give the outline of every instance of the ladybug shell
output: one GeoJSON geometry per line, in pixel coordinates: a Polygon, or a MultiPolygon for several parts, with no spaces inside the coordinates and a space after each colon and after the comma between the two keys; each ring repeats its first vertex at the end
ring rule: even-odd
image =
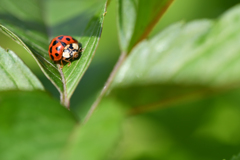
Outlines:
{"type": "Polygon", "coordinates": [[[48,50],[50,58],[50,59],[54,61],[58,61],[62,59],[62,57],[63,51],[66,45],[73,43],[78,43],[78,41],[73,38],[73,37],[65,35],[61,35],[59,36],[58,36],[52,39],[52,40],[49,46],[49,52],[48,50]]]}

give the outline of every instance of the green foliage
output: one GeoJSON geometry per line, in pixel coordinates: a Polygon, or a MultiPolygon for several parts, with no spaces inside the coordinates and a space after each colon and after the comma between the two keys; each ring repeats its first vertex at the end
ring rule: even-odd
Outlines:
{"type": "Polygon", "coordinates": [[[122,111],[120,110],[121,104],[114,100],[108,99],[109,100],[102,101],[98,109],[94,113],[91,118],[87,123],[82,125],[82,126],[75,129],[67,149],[66,150],[65,156],[63,156],[63,160],[65,159],[74,160],[82,159],[87,160],[106,159],[106,155],[111,151],[118,141],[120,137],[121,130],[120,129],[123,117],[122,111]]]}
{"type": "Polygon", "coordinates": [[[240,37],[239,28],[237,27],[240,22],[240,6],[237,6],[222,16],[217,21],[204,20],[191,22],[186,24],[182,23],[178,23],[169,27],[151,39],[143,41],[135,47],[128,58],[124,63],[116,76],[115,81],[116,87],[131,86],[131,85],[162,84],[185,84],[189,85],[220,86],[240,81],[240,76],[237,69],[240,68],[238,60],[240,57],[240,49],[239,45],[240,37]]]}
{"type": "Polygon", "coordinates": [[[1,141],[0,146],[0,159],[9,160],[25,159],[26,160],[38,160],[42,159],[51,160],[58,159],[59,155],[62,151],[63,146],[65,145],[71,132],[75,128],[76,120],[73,115],[69,112],[64,107],[60,106],[58,102],[50,97],[45,92],[33,91],[29,92],[17,91],[7,91],[5,92],[0,92],[1,101],[0,104],[0,137],[1,141]]]}
{"type": "MultiPolygon", "coordinates": [[[[234,7],[215,20],[204,19],[191,22],[179,22],[169,27],[152,37],[146,39],[152,29],[165,12],[173,0],[154,0],[150,1],[138,0],[117,0],[117,22],[120,45],[121,55],[105,85],[95,101],[95,92],[77,108],[83,112],[79,113],[75,109],[69,107],[69,101],[79,82],[91,62],[100,39],[103,26],[103,21],[109,1],[103,0],[96,0],[62,1],[52,0],[48,1],[34,0],[1,0],[0,5],[0,27],[1,31],[18,43],[32,55],[45,75],[60,92],[60,101],[67,109],[45,91],[40,82],[25,64],[11,51],[0,48],[0,159],[7,160],[51,160],[76,160],[80,159],[89,160],[122,160],[153,160],[157,159],[180,160],[199,160],[226,159],[239,152],[240,142],[239,96],[240,92],[239,85],[240,78],[239,74],[240,32],[239,28],[240,18],[240,5],[234,7]],[[48,46],[51,39],[59,35],[71,35],[79,41],[84,49],[80,58],[73,61],[69,68],[66,64],[61,70],[59,64],[52,62],[48,55],[48,46]],[[90,108],[88,103],[93,104],[90,108]]],[[[106,59],[110,57],[104,54],[100,54],[106,59]]],[[[89,86],[93,86],[92,81],[88,80],[89,86]]],[[[93,83],[98,83],[99,79],[94,79],[93,83]]],[[[97,70],[98,74],[102,74],[101,70],[97,70]]],[[[239,155],[231,159],[237,160],[239,155]]],[[[113,50],[110,54],[116,54],[113,50]]],[[[111,42],[108,46],[113,47],[111,42]]]]}
{"type": "Polygon", "coordinates": [[[173,0],[153,0],[149,1],[143,0],[118,0],[118,24],[121,49],[125,52],[128,53],[133,47],[135,45],[140,41],[146,37],[148,35],[152,28],[158,20],[163,14],[172,1],[173,0]]]}
{"type": "Polygon", "coordinates": [[[131,114],[123,124],[123,137],[121,140],[121,144],[116,149],[114,158],[111,160],[129,160],[141,158],[154,160],[157,159],[182,160],[195,160],[230,159],[234,153],[239,153],[240,139],[239,135],[240,131],[240,125],[239,116],[240,112],[239,103],[239,97],[240,92],[239,88],[234,90],[216,94],[206,98],[190,99],[184,102],[180,102],[172,104],[167,107],[157,110],[156,109],[151,112],[142,112],[142,114],[131,114]]]}
{"type": "Polygon", "coordinates": [[[16,89],[25,90],[32,90],[36,89],[43,90],[43,87],[41,83],[36,77],[22,61],[15,54],[15,53],[10,50],[5,51],[4,49],[0,47],[0,83],[0,90],[12,90],[16,89]]]}
{"type": "Polygon", "coordinates": [[[57,102],[44,92],[34,91],[30,92],[10,91],[5,92],[0,92],[1,101],[0,104],[0,137],[1,141],[0,146],[0,159],[9,160],[23,159],[26,160],[38,160],[42,159],[51,160],[67,159],[71,160],[78,159],[84,159],[88,160],[97,159],[101,159],[106,156],[106,155],[116,143],[120,135],[120,125],[123,118],[123,114],[119,108],[122,106],[115,101],[109,100],[101,103],[99,110],[96,111],[88,122],[84,124],[79,124],[75,117],[57,102]]]}
{"type": "Polygon", "coordinates": [[[74,0],[70,1],[63,1],[59,2],[55,0],[51,1],[31,0],[24,1],[12,0],[4,0],[0,2],[0,29],[6,34],[14,39],[18,43],[24,47],[28,52],[32,54],[44,73],[60,92],[62,94],[68,99],[70,98],[83,75],[89,65],[94,54],[101,35],[103,19],[106,5],[104,0],[98,1],[78,1],[77,4],[74,0]],[[84,50],[82,53],[81,57],[78,61],[74,61],[70,67],[64,66],[62,71],[57,64],[50,60],[48,53],[48,46],[52,38],[59,35],[70,35],[77,39],[81,43],[84,50]],[[69,12],[64,12],[66,7],[70,7],[69,12]]]}
{"type": "MultiPolygon", "coordinates": [[[[186,24],[182,23],[178,23],[166,29],[151,39],[143,41],[133,49],[129,56],[119,70],[115,78],[112,88],[119,89],[115,92],[123,101],[127,101],[133,106],[138,106],[147,105],[151,108],[162,107],[174,103],[188,99],[194,99],[234,87],[240,80],[240,76],[238,73],[240,54],[240,48],[238,43],[240,40],[240,34],[238,25],[231,25],[240,23],[240,6],[237,6],[222,16],[217,21],[204,20],[191,22],[186,24]],[[136,95],[132,99],[126,98],[132,95],[136,95]],[[148,95],[145,94],[147,91],[148,95]]],[[[144,107],[140,107],[139,110],[144,110],[144,107]]]]}

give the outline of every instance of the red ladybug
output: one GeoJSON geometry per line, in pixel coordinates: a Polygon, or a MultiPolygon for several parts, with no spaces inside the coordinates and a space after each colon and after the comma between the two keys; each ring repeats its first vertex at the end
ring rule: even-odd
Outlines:
{"type": "Polygon", "coordinates": [[[51,60],[56,61],[60,61],[62,65],[61,67],[62,69],[63,65],[62,61],[64,61],[69,62],[68,67],[71,63],[71,60],[78,58],[81,47],[80,49],[78,41],[73,38],[73,37],[65,35],[61,35],[56,37],[54,37],[49,46],[49,55],[51,60]]]}

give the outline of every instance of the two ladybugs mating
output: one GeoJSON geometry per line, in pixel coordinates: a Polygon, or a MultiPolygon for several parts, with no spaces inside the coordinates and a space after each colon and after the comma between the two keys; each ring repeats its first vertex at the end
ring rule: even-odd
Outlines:
{"type": "Polygon", "coordinates": [[[71,62],[71,60],[75,59],[79,57],[79,52],[81,52],[82,51],[80,46],[77,40],[76,41],[73,37],[64,35],[60,35],[60,36],[55,37],[51,42],[49,46],[49,55],[51,60],[56,61],[60,61],[61,63],[61,69],[63,66],[63,61],[70,63],[67,65],[70,66],[71,62]]]}

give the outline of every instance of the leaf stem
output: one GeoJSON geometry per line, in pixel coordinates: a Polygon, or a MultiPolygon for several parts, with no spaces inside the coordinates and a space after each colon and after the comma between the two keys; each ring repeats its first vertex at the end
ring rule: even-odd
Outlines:
{"type": "Polygon", "coordinates": [[[122,52],[116,64],[113,69],[104,86],[100,94],[96,100],[92,105],[85,118],[84,123],[86,123],[89,119],[97,107],[101,100],[108,90],[117,72],[124,61],[126,57],[127,54],[124,52],[122,52]]]}
{"type": "Polygon", "coordinates": [[[67,95],[66,82],[62,69],[60,68],[60,64],[57,64],[58,70],[61,76],[63,85],[63,92],[60,92],[60,96],[61,104],[65,106],[69,111],[70,109],[70,101],[67,95]]]}

